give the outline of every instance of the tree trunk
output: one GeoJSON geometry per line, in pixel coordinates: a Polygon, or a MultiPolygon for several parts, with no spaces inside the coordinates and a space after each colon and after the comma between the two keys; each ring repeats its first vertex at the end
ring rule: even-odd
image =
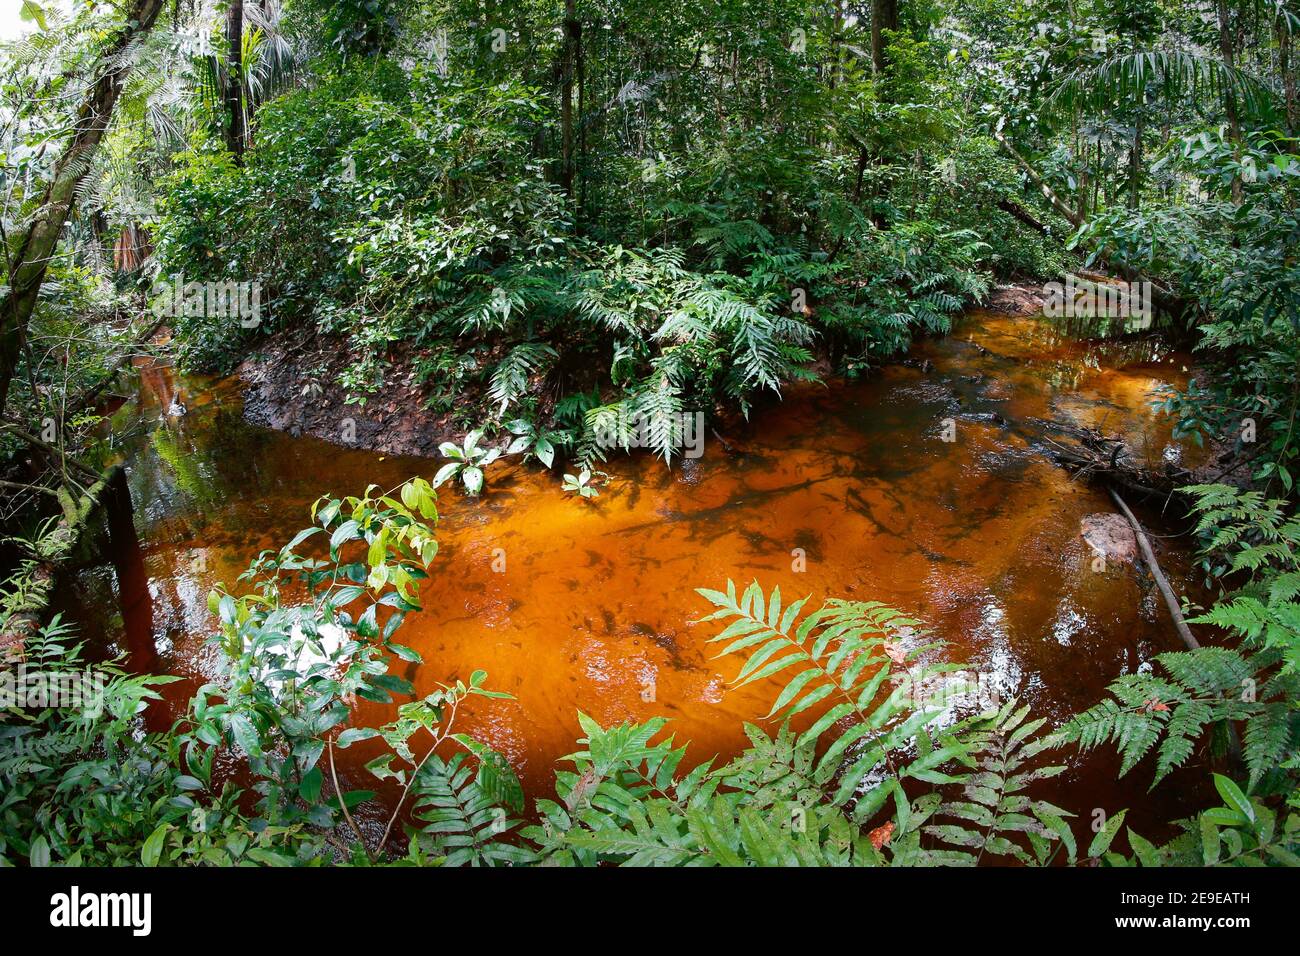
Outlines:
{"type": "MultiPolygon", "coordinates": [[[[1231,30],[1230,10],[1227,0],[1216,0],[1219,33],[1220,51],[1224,65],[1230,70],[1235,69],[1235,46],[1231,30]]],[[[1225,84],[1224,95],[1224,105],[1229,127],[1231,140],[1235,145],[1240,143],[1240,125],[1235,92],[1230,84],[1225,84]]],[[[1239,177],[1234,177],[1232,184],[1232,195],[1234,202],[1239,204],[1242,199],[1242,185],[1239,177]]]]}
{"type": "Polygon", "coordinates": [[[115,270],[122,273],[129,273],[138,270],[153,251],[150,235],[146,229],[138,224],[133,223],[123,227],[113,249],[113,261],[115,270]]]}
{"type": "Polygon", "coordinates": [[[878,75],[883,74],[886,68],[886,54],[885,50],[887,39],[884,35],[884,31],[893,31],[898,29],[898,0],[872,0],[872,56],[874,72],[878,75]]]}
{"type": "Polygon", "coordinates": [[[1278,37],[1279,59],[1279,70],[1282,79],[1286,119],[1289,133],[1294,134],[1300,124],[1300,115],[1297,110],[1297,104],[1295,76],[1291,66],[1291,53],[1292,41],[1289,21],[1285,16],[1285,11],[1281,11],[1282,15],[1278,17],[1276,30],[1278,37]]]}
{"type": "Polygon", "coordinates": [[[96,65],[98,78],[78,110],[72,138],[55,164],[38,211],[30,223],[13,237],[13,251],[8,264],[8,290],[0,296],[0,416],[4,413],[11,381],[22,350],[27,327],[52,256],[74,200],[76,186],[90,168],[89,159],[103,138],[130,67],[122,63],[127,48],[151,29],[165,0],[132,0],[125,27],[105,48],[96,65]]]}
{"type": "Polygon", "coordinates": [[[226,22],[227,51],[225,97],[228,120],[226,143],[237,164],[241,163],[245,145],[245,128],[242,61],[243,0],[230,0],[226,22]]]}
{"type": "Polygon", "coordinates": [[[1141,181],[1141,163],[1143,123],[1141,116],[1135,117],[1134,137],[1130,157],[1129,182],[1129,209],[1135,212],[1139,209],[1141,181]]]}
{"type": "Polygon", "coordinates": [[[587,200],[587,131],[584,119],[586,107],[585,94],[585,66],[580,23],[578,25],[578,34],[576,40],[577,97],[578,107],[577,113],[578,131],[578,174],[580,179],[579,198],[577,210],[577,224],[580,232],[587,200]]]}
{"type": "Polygon", "coordinates": [[[1001,131],[994,129],[992,134],[996,141],[1003,147],[1039,190],[1052,207],[1064,218],[1077,228],[1083,225],[1084,217],[1066,204],[1026,159],[1014,148],[1001,131]]]}
{"type": "Polygon", "coordinates": [[[565,193],[571,196],[574,166],[573,157],[574,144],[573,127],[573,101],[575,65],[581,27],[576,18],[575,0],[565,0],[564,45],[561,90],[561,161],[560,180],[565,193]]]}

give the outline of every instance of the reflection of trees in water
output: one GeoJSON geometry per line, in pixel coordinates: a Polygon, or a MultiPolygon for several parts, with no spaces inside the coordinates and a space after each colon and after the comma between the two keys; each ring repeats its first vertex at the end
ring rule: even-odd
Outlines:
{"type": "MultiPolygon", "coordinates": [[[[129,671],[138,674],[164,674],[154,637],[154,606],[140,541],[136,532],[131,494],[124,473],[119,471],[111,483],[106,502],[106,520],[109,537],[109,551],[117,581],[117,590],[129,671]]],[[[149,730],[160,731],[167,729],[169,718],[165,705],[158,699],[147,703],[144,718],[149,730]]]]}
{"type": "MultiPolygon", "coordinates": [[[[231,417],[218,406],[205,408],[185,417],[164,414],[148,436],[155,456],[137,454],[131,471],[139,501],[149,504],[149,511],[173,517],[185,516],[201,525],[208,511],[228,500],[234,488],[246,492],[249,462],[256,460],[232,447],[231,417]],[[222,458],[243,463],[244,471],[240,476],[229,476],[223,472],[222,458]]],[[[139,365],[141,410],[170,409],[177,399],[195,405],[195,391],[178,382],[171,366],[150,361],[139,365]]]]}
{"type": "Polygon", "coordinates": [[[151,359],[137,366],[137,370],[140,377],[140,406],[144,408],[157,407],[163,409],[170,408],[176,393],[172,369],[151,359]]]}
{"type": "Polygon", "coordinates": [[[142,469],[154,477],[158,491],[171,491],[164,496],[174,504],[176,496],[183,497],[188,508],[182,509],[173,506],[166,509],[173,514],[181,510],[201,513],[219,500],[221,490],[215,484],[205,464],[206,459],[191,433],[169,424],[154,431],[151,436],[151,443],[159,463],[166,466],[165,471],[162,467],[142,469]]]}
{"type": "Polygon", "coordinates": [[[166,419],[151,435],[151,443],[159,463],[167,467],[150,467],[150,461],[138,459],[136,471],[146,473],[142,477],[153,485],[152,489],[171,503],[165,510],[174,515],[184,511],[201,521],[211,509],[228,505],[234,498],[247,497],[263,485],[261,444],[236,413],[217,408],[189,415],[184,419],[166,419]],[[174,501],[178,494],[185,502],[174,501]]]}

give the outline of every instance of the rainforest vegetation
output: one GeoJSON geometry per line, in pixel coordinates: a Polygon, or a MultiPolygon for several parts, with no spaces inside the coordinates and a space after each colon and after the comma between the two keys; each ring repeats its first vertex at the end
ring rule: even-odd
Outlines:
{"type": "MultiPolygon", "coordinates": [[[[103,678],[102,708],[6,704],[0,724],[0,860],[9,865],[1111,865],[1300,865],[1300,519],[1295,511],[1300,390],[1300,111],[1296,0],[516,0],[6,0],[13,27],[0,52],[0,481],[5,563],[0,633],[8,670],[83,671],[103,678]],[[966,707],[934,696],[962,671],[916,609],[846,588],[783,594],[761,568],[683,579],[671,613],[706,644],[727,689],[764,695],[737,753],[717,756],[676,735],[669,715],[603,723],[571,704],[573,748],[542,793],[524,788],[514,756],[457,724],[458,712],[528,704],[529,686],[447,669],[431,646],[402,643],[418,616],[453,617],[424,596],[462,557],[439,553],[440,523],[497,520],[484,509],[505,465],[544,475],[572,515],[602,514],[628,456],[655,457],[667,481],[694,466],[693,437],[717,454],[794,390],[877,381],[921,344],[961,335],[961,317],[1007,287],[1038,289],[1081,272],[1149,290],[1152,322],[1140,329],[1088,312],[1068,333],[1083,342],[1142,335],[1186,352],[1196,371],[1149,408],[1183,446],[1207,450],[1212,467],[1198,471],[1126,472],[1119,443],[1073,477],[1136,503],[1192,561],[1197,592],[1160,603],[1155,555],[1141,570],[1169,644],[1109,676],[1106,693],[1062,719],[1015,695],[966,707]],[[60,609],[59,593],[89,558],[84,534],[143,453],[118,425],[136,368],[160,364],[207,382],[256,369],[285,429],[381,454],[419,454],[429,465],[398,484],[316,489],[319,500],[287,517],[304,530],[267,548],[248,532],[244,571],[206,596],[204,679],[172,721],[147,720],[180,675],[139,671],[60,609]],[[1101,750],[1111,773],[1161,792],[1175,773],[1204,783],[1195,807],[1142,833],[1121,809],[1040,796],[1039,787],[1101,750]],[[351,748],[365,750],[368,782],[340,771],[351,748]],[[386,722],[357,721],[358,703],[385,706],[386,722]],[[416,693],[412,670],[436,674],[433,692],[416,693]]],[[[146,445],[201,499],[205,479],[164,427],[146,445]]],[[[180,391],[154,418],[187,414],[180,391]]]]}

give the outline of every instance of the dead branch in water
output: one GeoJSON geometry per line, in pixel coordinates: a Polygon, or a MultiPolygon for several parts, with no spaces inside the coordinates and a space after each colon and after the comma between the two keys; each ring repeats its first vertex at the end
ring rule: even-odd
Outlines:
{"type": "MultiPolygon", "coordinates": [[[[1114,489],[1110,487],[1109,493],[1128,521],[1134,532],[1136,539],[1164,601],[1179,635],[1189,650],[1197,650],[1201,646],[1187,624],[1181,610],[1181,606],[1168,581],[1157,561],[1152,547],[1141,525],[1123,499],[1114,489]]],[[[1234,764],[1239,764],[1241,760],[1241,742],[1235,727],[1229,721],[1226,726],[1229,754],[1234,764]]]]}
{"type": "MultiPolygon", "coordinates": [[[[1182,493],[1179,486],[1192,483],[1192,473],[1167,464],[1162,474],[1134,463],[1121,438],[1104,436],[1098,429],[1061,422],[1031,419],[1032,423],[1043,429],[1074,439],[1070,445],[1043,435],[1053,457],[1075,475],[1091,480],[1104,479],[1109,494],[1132,528],[1136,541],[1169,613],[1175,629],[1188,650],[1197,650],[1201,645],[1190,629],[1182,612],[1180,603],[1158,562],[1147,534],[1115,487],[1119,485],[1147,497],[1163,497],[1167,500],[1182,493]]],[[[1230,724],[1226,727],[1230,758],[1236,765],[1241,762],[1241,743],[1236,728],[1230,724]]]]}
{"type": "Polygon", "coordinates": [[[1136,462],[1121,438],[1105,436],[1100,430],[1070,423],[1032,418],[1029,423],[1042,430],[1038,436],[1054,459],[1076,476],[1089,480],[1104,479],[1144,498],[1169,498],[1181,495],[1180,487],[1195,482],[1192,473],[1166,463],[1162,472],[1136,462]]]}
{"type": "Polygon", "coordinates": [[[1201,646],[1188,626],[1182,613],[1180,603],[1156,559],[1154,551],[1144,530],[1122,497],[1111,487],[1108,492],[1128,521],[1133,530],[1139,546],[1170,614],[1177,632],[1189,650],[1196,650],[1201,646]]]}

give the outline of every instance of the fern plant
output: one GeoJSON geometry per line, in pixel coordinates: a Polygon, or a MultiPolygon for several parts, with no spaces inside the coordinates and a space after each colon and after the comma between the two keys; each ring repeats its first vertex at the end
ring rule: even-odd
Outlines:
{"type": "Polygon", "coordinates": [[[499,406],[499,415],[503,413],[527,391],[530,377],[538,373],[546,363],[556,357],[556,350],[545,343],[527,342],[513,347],[491,373],[489,395],[499,406]]]}
{"type": "Polygon", "coordinates": [[[918,658],[936,646],[907,615],[877,603],[832,601],[804,616],[805,599],[784,606],[778,589],[768,595],[755,583],[739,595],[730,581],[725,591],[700,590],[717,609],[705,619],[729,622],[711,641],[724,644],[721,655],[746,653],[734,687],[781,675],[783,684],[766,719],[780,721],[775,735],[746,724],[751,747],[720,767],[707,760],[684,774],[686,748],[659,737],[667,723],[661,718],[607,728],[580,714],[584,748],[569,757],[575,768],[557,773],[556,800],[538,801],[539,823],[522,831],[545,860],[577,865],[611,862],[629,865],[967,865],[1001,855],[1033,864],[1050,862],[1063,846],[1072,862],[1077,854],[1065,811],[1025,794],[1032,783],[1063,770],[1037,761],[1052,741],[1034,736],[1042,725],[1013,703],[956,722],[946,718],[948,708],[923,700],[924,689],[950,674],[952,665],[922,664],[918,658]],[[947,787],[960,787],[961,798],[943,799],[947,787]]]}
{"type": "Polygon", "coordinates": [[[411,842],[410,856],[414,862],[424,862],[431,857],[446,866],[518,864],[531,862],[535,856],[526,848],[499,838],[518,827],[519,821],[510,817],[508,812],[522,809],[522,793],[516,780],[508,788],[514,796],[508,797],[509,805],[503,802],[501,784],[492,785],[502,771],[503,760],[481,759],[476,768],[463,751],[446,760],[434,753],[420,769],[414,779],[414,818],[422,825],[410,828],[411,842]]]}
{"type": "Polygon", "coordinates": [[[1285,499],[1266,499],[1262,493],[1219,484],[1190,486],[1184,490],[1193,495],[1199,516],[1197,531],[1206,542],[1204,551],[1219,562],[1216,569],[1221,576],[1232,575],[1246,578],[1246,584],[1194,621],[1219,626],[1238,636],[1246,646],[1274,650],[1280,655],[1283,669],[1291,673],[1300,672],[1300,527],[1300,522],[1285,499]]]}
{"type": "Polygon", "coordinates": [[[1290,708],[1300,686],[1296,675],[1277,672],[1278,654],[1273,651],[1248,652],[1220,647],[1203,647],[1196,650],[1161,654],[1154,659],[1164,674],[1142,673],[1123,675],[1107,687],[1111,696],[1068,722],[1061,729],[1062,738],[1088,749],[1107,743],[1114,745],[1122,757],[1120,776],[1125,775],[1153,750],[1156,756],[1152,787],[1189,760],[1206,729],[1218,726],[1226,742],[1226,726],[1246,720],[1243,755],[1252,788],[1282,763],[1300,740],[1290,708]]]}
{"type": "Polygon", "coordinates": [[[962,849],[928,851],[926,861],[978,865],[986,855],[1012,858],[1026,865],[1050,863],[1063,847],[1069,863],[1076,862],[1077,846],[1067,818],[1075,815],[1044,800],[1033,799],[1026,791],[1034,782],[1059,775],[1066,769],[1063,765],[1047,765],[1036,758],[1060,743],[1056,736],[1036,736],[1046,720],[1028,720],[1030,706],[1017,707],[1015,700],[1007,702],[969,741],[979,770],[963,778],[961,798],[943,801],[931,794],[919,801],[923,808],[935,804],[935,818],[946,817],[959,822],[928,825],[924,831],[942,842],[962,849]],[[1022,835],[1029,848],[1017,841],[1022,835]]]}
{"type": "MultiPolygon", "coordinates": [[[[719,608],[703,620],[731,620],[709,643],[725,642],[718,656],[747,651],[750,655],[733,682],[736,688],[789,671],[785,685],[767,716],[789,720],[810,711],[819,715],[797,739],[797,746],[824,744],[826,749],[813,768],[813,780],[820,785],[835,785],[831,800],[835,806],[851,807],[851,816],[860,823],[872,815],[891,794],[879,771],[890,767],[900,751],[944,710],[929,706],[911,707],[909,695],[917,685],[960,669],[957,665],[920,665],[919,657],[940,645],[926,639],[919,622],[880,603],[832,601],[800,620],[806,598],[783,607],[779,587],[769,597],[754,583],[739,597],[730,581],[726,593],[701,589],[700,593],[719,608]],[[912,661],[912,669],[896,672],[894,667],[912,661]]],[[[969,755],[965,744],[945,734],[944,746],[899,772],[929,783],[950,783],[955,779],[938,771],[940,764],[969,755]]]]}
{"type": "Polygon", "coordinates": [[[1245,722],[1240,758],[1246,771],[1248,790],[1283,791],[1295,785],[1286,773],[1298,769],[1294,755],[1300,736],[1296,702],[1300,695],[1300,672],[1295,668],[1300,647],[1300,606],[1294,600],[1300,585],[1295,547],[1300,540],[1300,526],[1283,501],[1267,500],[1259,493],[1220,485],[1190,486],[1200,518],[1198,528],[1210,556],[1224,561],[1221,571],[1246,577],[1246,586],[1192,621],[1220,626],[1241,639],[1240,647],[1203,647],[1196,650],[1158,655],[1154,660],[1162,672],[1125,674],[1108,687],[1111,696],[1062,727],[1063,737],[1087,748],[1112,743],[1122,755],[1121,776],[1154,750],[1156,757],[1152,787],[1189,759],[1209,729],[1217,732],[1221,746],[1233,743],[1228,729],[1245,722]]]}

